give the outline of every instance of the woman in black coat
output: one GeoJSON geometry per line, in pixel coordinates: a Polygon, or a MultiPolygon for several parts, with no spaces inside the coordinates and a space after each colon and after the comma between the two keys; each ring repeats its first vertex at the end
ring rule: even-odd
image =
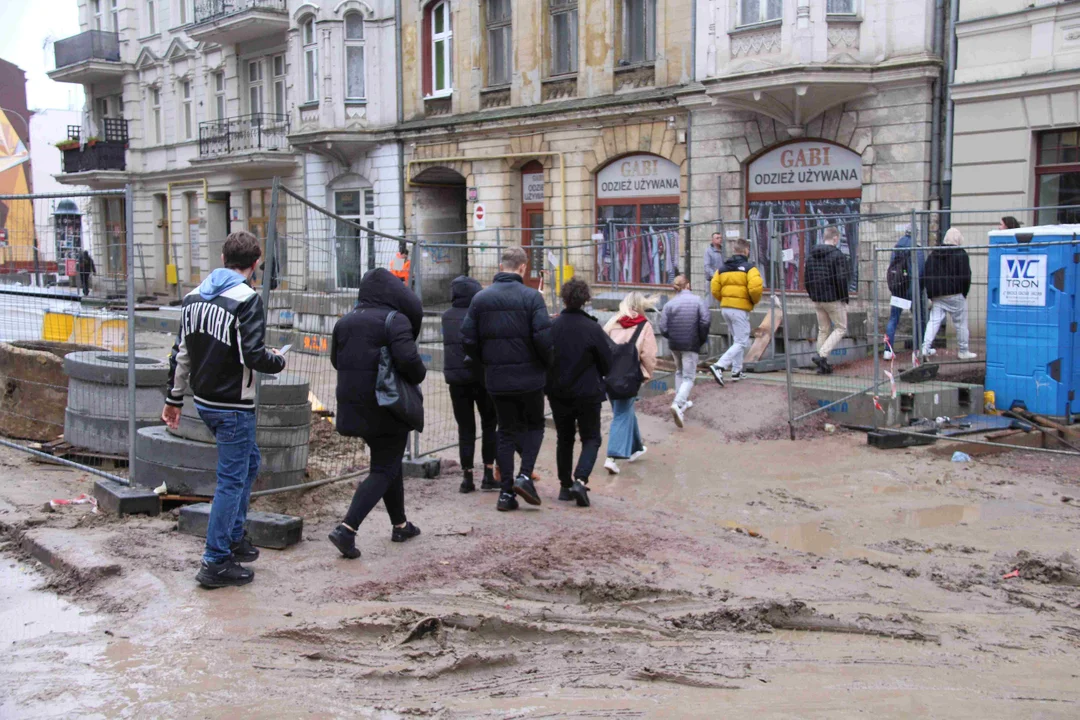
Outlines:
{"type": "Polygon", "coordinates": [[[480,413],[482,438],[481,451],[484,468],[481,490],[495,490],[499,488],[493,473],[496,451],[496,431],[497,423],[494,405],[484,386],[482,367],[466,354],[462,341],[461,326],[472,299],[481,289],[480,282],[466,276],[459,276],[451,282],[452,307],[442,314],[444,357],[444,376],[448,385],[455,419],[458,427],[459,455],[464,478],[459,491],[466,494],[475,490],[473,475],[476,433],[475,411],[480,413]]]}
{"type": "Polygon", "coordinates": [[[331,363],[337,371],[337,430],[340,435],[363,438],[370,451],[370,474],[358,486],[344,520],[331,532],[329,539],[346,558],[361,556],[355,545],[356,530],[379,500],[383,500],[393,526],[392,541],[403,542],[420,534],[420,530],[405,518],[402,462],[410,428],[377,404],[375,386],[381,348],[389,346],[396,372],[404,381],[419,385],[427,373],[416,346],[422,323],[422,306],[416,295],[385,269],[377,268],[366,273],[360,283],[356,308],[336,323],[332,334],[331,363]],[[387,319],[392,310],[397,312],[387,327],[387,319]]]}

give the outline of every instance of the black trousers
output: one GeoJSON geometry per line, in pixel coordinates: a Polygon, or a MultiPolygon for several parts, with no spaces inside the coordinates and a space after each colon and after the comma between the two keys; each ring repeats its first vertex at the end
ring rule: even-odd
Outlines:
{"type": "Polygon", "coordinates": [[[501,478],[501,492],[513,493],[514,469],[514,454],[516,450],[521,456],[521,463],[518,474],[531,476],[543,440],[544,430],[544,394],[543,389],[514,395],[491,395],[498,419],[497,446],[497,463],[501,478]]]}
{"type": "Polygon", "coordinates": [[[587,481],[595,465],[602,442],[601,433],[601,402],[581,399],[564,399],[548,397],[556,427],[557,439],[556,455],[558,476],[561,486],[567,488],[571,486],[574,479],[587,481]],[[573,454],[576,434],[580,434],[582,448],[576,468],[573,465],[573,454]]]}
{"type": "Polygon", "coordinates": [[[90,289],[90,273],[86,272],[79,272],[79,276],[82,292],[84,296],[88,296],[90,289]]]}
{"type": "Polygon", "coordinates": [[[353,529],[357,529],[377,503],[382,499],[392,525],[399,525],[406,522],[402,468],[402,460],[407,445],[408,433],[399,435],[363,437],[370,450],[370,473],[357,487],[343,523],[353,529]]]}
{"type": "Polygon", "coordinates": [[[458,385],[450,384],[449,389],[455,419],[458,427],[459,455],[462,469],[472,469],[474,465],[475,443],[477,434],[474,407],[480,416],[482,437],[481,444],[482,459],[485,466],[491,465],[495,462],[497,441],[496,437],[497,419],[493,403],[485,388],[481,384],[458,385]]]}

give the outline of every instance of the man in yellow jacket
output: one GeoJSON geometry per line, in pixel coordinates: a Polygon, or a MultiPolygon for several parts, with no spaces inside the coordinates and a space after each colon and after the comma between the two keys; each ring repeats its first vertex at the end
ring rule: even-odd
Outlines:
{"type": "Polygon", "coordinates": [[[723,374],[726,369],[731,371],[731,379],[737,381],[743,379],[743,355],[751,346],[750,312],[760,300],[763,292],[763,283],[759,271],[748,259],[750,244],[746,239],[738,239],[732,242],[734,253],[714,275],[711,282],[712,295],[721,305],[721,311],[734,342],[718,361],[709,368],[716,381],[722,388],[725,384],[723,374]]]}

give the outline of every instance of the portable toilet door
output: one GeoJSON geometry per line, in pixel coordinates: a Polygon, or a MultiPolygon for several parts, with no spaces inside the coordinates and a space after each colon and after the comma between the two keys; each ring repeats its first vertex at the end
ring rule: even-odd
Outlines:
{"type": "Polygon", "coordinates": [[[988,274],[987,315],[986,389],[994,391],[999,408],[1021,407],[1036,414],[1069,419],[1074,411],[1080,378],[1074,362],[1078,356],[1076,323],[1079,318],[1077,288],[1080,253],[1080,226],[1047,226],[991,232],[988,274]]]}

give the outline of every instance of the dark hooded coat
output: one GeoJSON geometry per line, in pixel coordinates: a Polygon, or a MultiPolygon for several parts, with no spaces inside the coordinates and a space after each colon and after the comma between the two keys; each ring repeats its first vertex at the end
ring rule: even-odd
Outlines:
{"type": "Polygon", "coordinates": [[[444,378],[449,385],[460,385],[483,384],[483,368],[466,354],[462,339],[461,326],[473,297],[482,289],[479,282],[467,276],[459,276],[452,281],[451,286],[452,307],[442,314],[442,323],[444,354],[444,378]]]}

